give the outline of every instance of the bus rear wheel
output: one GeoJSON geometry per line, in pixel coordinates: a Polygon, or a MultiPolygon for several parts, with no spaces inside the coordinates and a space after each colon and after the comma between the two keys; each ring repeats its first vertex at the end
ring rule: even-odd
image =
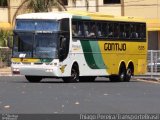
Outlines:
{"type": "Polygon", "coordinates": [[[29,82],[36,83],[40,82],[42,79],[42,77],[38,76],[25,76],[25,77],[29,82]]]}
{"type": "Polygon", "coordinates": [[[125,82],[126,78],[126,68],[124,64],[121,64],[119,71],[118,80],[120,82],[125,82]]]}
{"type": "Polygon", "coordinates": [[[79,81],[79,69],[77,64],[74,64],[72,67],[71,72],[71,76],[69,77],[63,78],[63,81],[66,83],[74,83],[79,81]]]}
{"type": "Polygon", "coordinates": [[[117,75],[113,75],[109,76],[110,81],[113,82],[125,82],[126,78],[126,68],[124,64],[121,64],[120,68],[119,69],[119,74],[117,75]]]}
{"type": "Polygon", "coordinates": [[[131,78],[133,73],[132,72],[131,68],[128,68],[126,73],[126,77],[125,82],[129,82],[131,78]]]}

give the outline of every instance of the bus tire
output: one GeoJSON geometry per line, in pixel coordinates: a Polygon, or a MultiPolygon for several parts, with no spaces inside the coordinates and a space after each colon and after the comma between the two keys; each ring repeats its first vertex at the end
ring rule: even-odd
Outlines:
{"type": "Polygon", "coordinates": [[[122,66],[120,66],[118,75],[110,75],[109,78],[111,82],[124,82],[126,79],[126,68],[124,63],[122,64],[120,65],[122,66]]]}
{"type": "Polygon", "coordinates": [[[125,82],[129,82],[132,76],[132,73],[130,68],[128,68],[126,73],[126,77],[125,82]]]}
{"type": "Polygon", "coordinates": [[[25,76],[25,77],[29,82],[33,83],[37,83],[41,81],[42,79],[42,77],[38,76],[25,76]]]}
{"type": "Polygon", "coordinates": [[[86,76],[82,77],[79,77],[79,82],[94,82],[96,78],[95,76],[86,76]]]}
{"type": "Polygon", "coordinates": [[[75,83],[79,81],[79,71],[78,64],[74,63],[76,64],[73,64],[71,71],[71,75],[72,76],[63,78],[63,81],[66,83],[75,83]]]}
{"type": "Polygon", "coordinates": [[[125,82],[126,78],[126,69],[125,64],[122,63],[119,69],[118,79],[116,79],[120,82],[125,82]]]}

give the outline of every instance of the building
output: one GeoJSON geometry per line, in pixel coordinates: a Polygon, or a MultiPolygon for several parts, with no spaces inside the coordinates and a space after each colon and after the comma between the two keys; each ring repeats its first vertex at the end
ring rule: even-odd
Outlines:
{"type": "MultiPolygon", "coordinates": [[[[148,31],[149,39],[149,44],[148,48],[151,50],[160,50],[160,0],[62,0],[64,5],[66,6],[67,10],[78,10],[94,12],[100,12],[105,14],[109,14],[119,16],[130,16],[143,18],[147,20],[148,31]]],[[[24,0],[7,0],[10,2],[8,3],[6,2],[2,4],[0,2],[0,15],[4,17],[0,17],[0,28],[10,28],[11,26],[11,22],[13,18],[15,12],[18,7],[24,0]]],[[[57,9],[53,8],[53,11],[57,9]]]]}

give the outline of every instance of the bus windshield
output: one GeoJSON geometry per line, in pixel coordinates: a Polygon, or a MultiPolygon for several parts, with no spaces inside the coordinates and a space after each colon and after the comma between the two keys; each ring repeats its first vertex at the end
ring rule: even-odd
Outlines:
{"type": "Polygon", "coordinates": [[[16,22],[15,30],[19,30],[30,31],[58,31],[59,29],[59,21],[53,20],[31,20],[17,19],[16,22]]]}
{"type": "Polygon", "coordinates": [[[23,55],[24,58],[57,58],[58,54],[58,50],[57,48],[58,42],[57,44],[58,38],[58,33],[38,33],[24,32],[16,32],[14,36],[14,42],[13,53],[13,57],[21,57],[23,55]]]}

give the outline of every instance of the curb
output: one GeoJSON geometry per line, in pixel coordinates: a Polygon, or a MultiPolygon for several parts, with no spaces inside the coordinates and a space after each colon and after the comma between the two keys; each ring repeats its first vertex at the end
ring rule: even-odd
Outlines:
{"type": "Polygon", "coordinates": [[[0,72],[0,76],[13,76],[11,72],[0,72]]]}
{"type": "Polygon", "coordinates": [[[136,77],[138,76],[134,77],[134,79],[139,80],[143,80],[156,82],[160,82],[160,77],[146,77],[148,76],[144,77],[145,76],[141,77],[136,77]]]}

